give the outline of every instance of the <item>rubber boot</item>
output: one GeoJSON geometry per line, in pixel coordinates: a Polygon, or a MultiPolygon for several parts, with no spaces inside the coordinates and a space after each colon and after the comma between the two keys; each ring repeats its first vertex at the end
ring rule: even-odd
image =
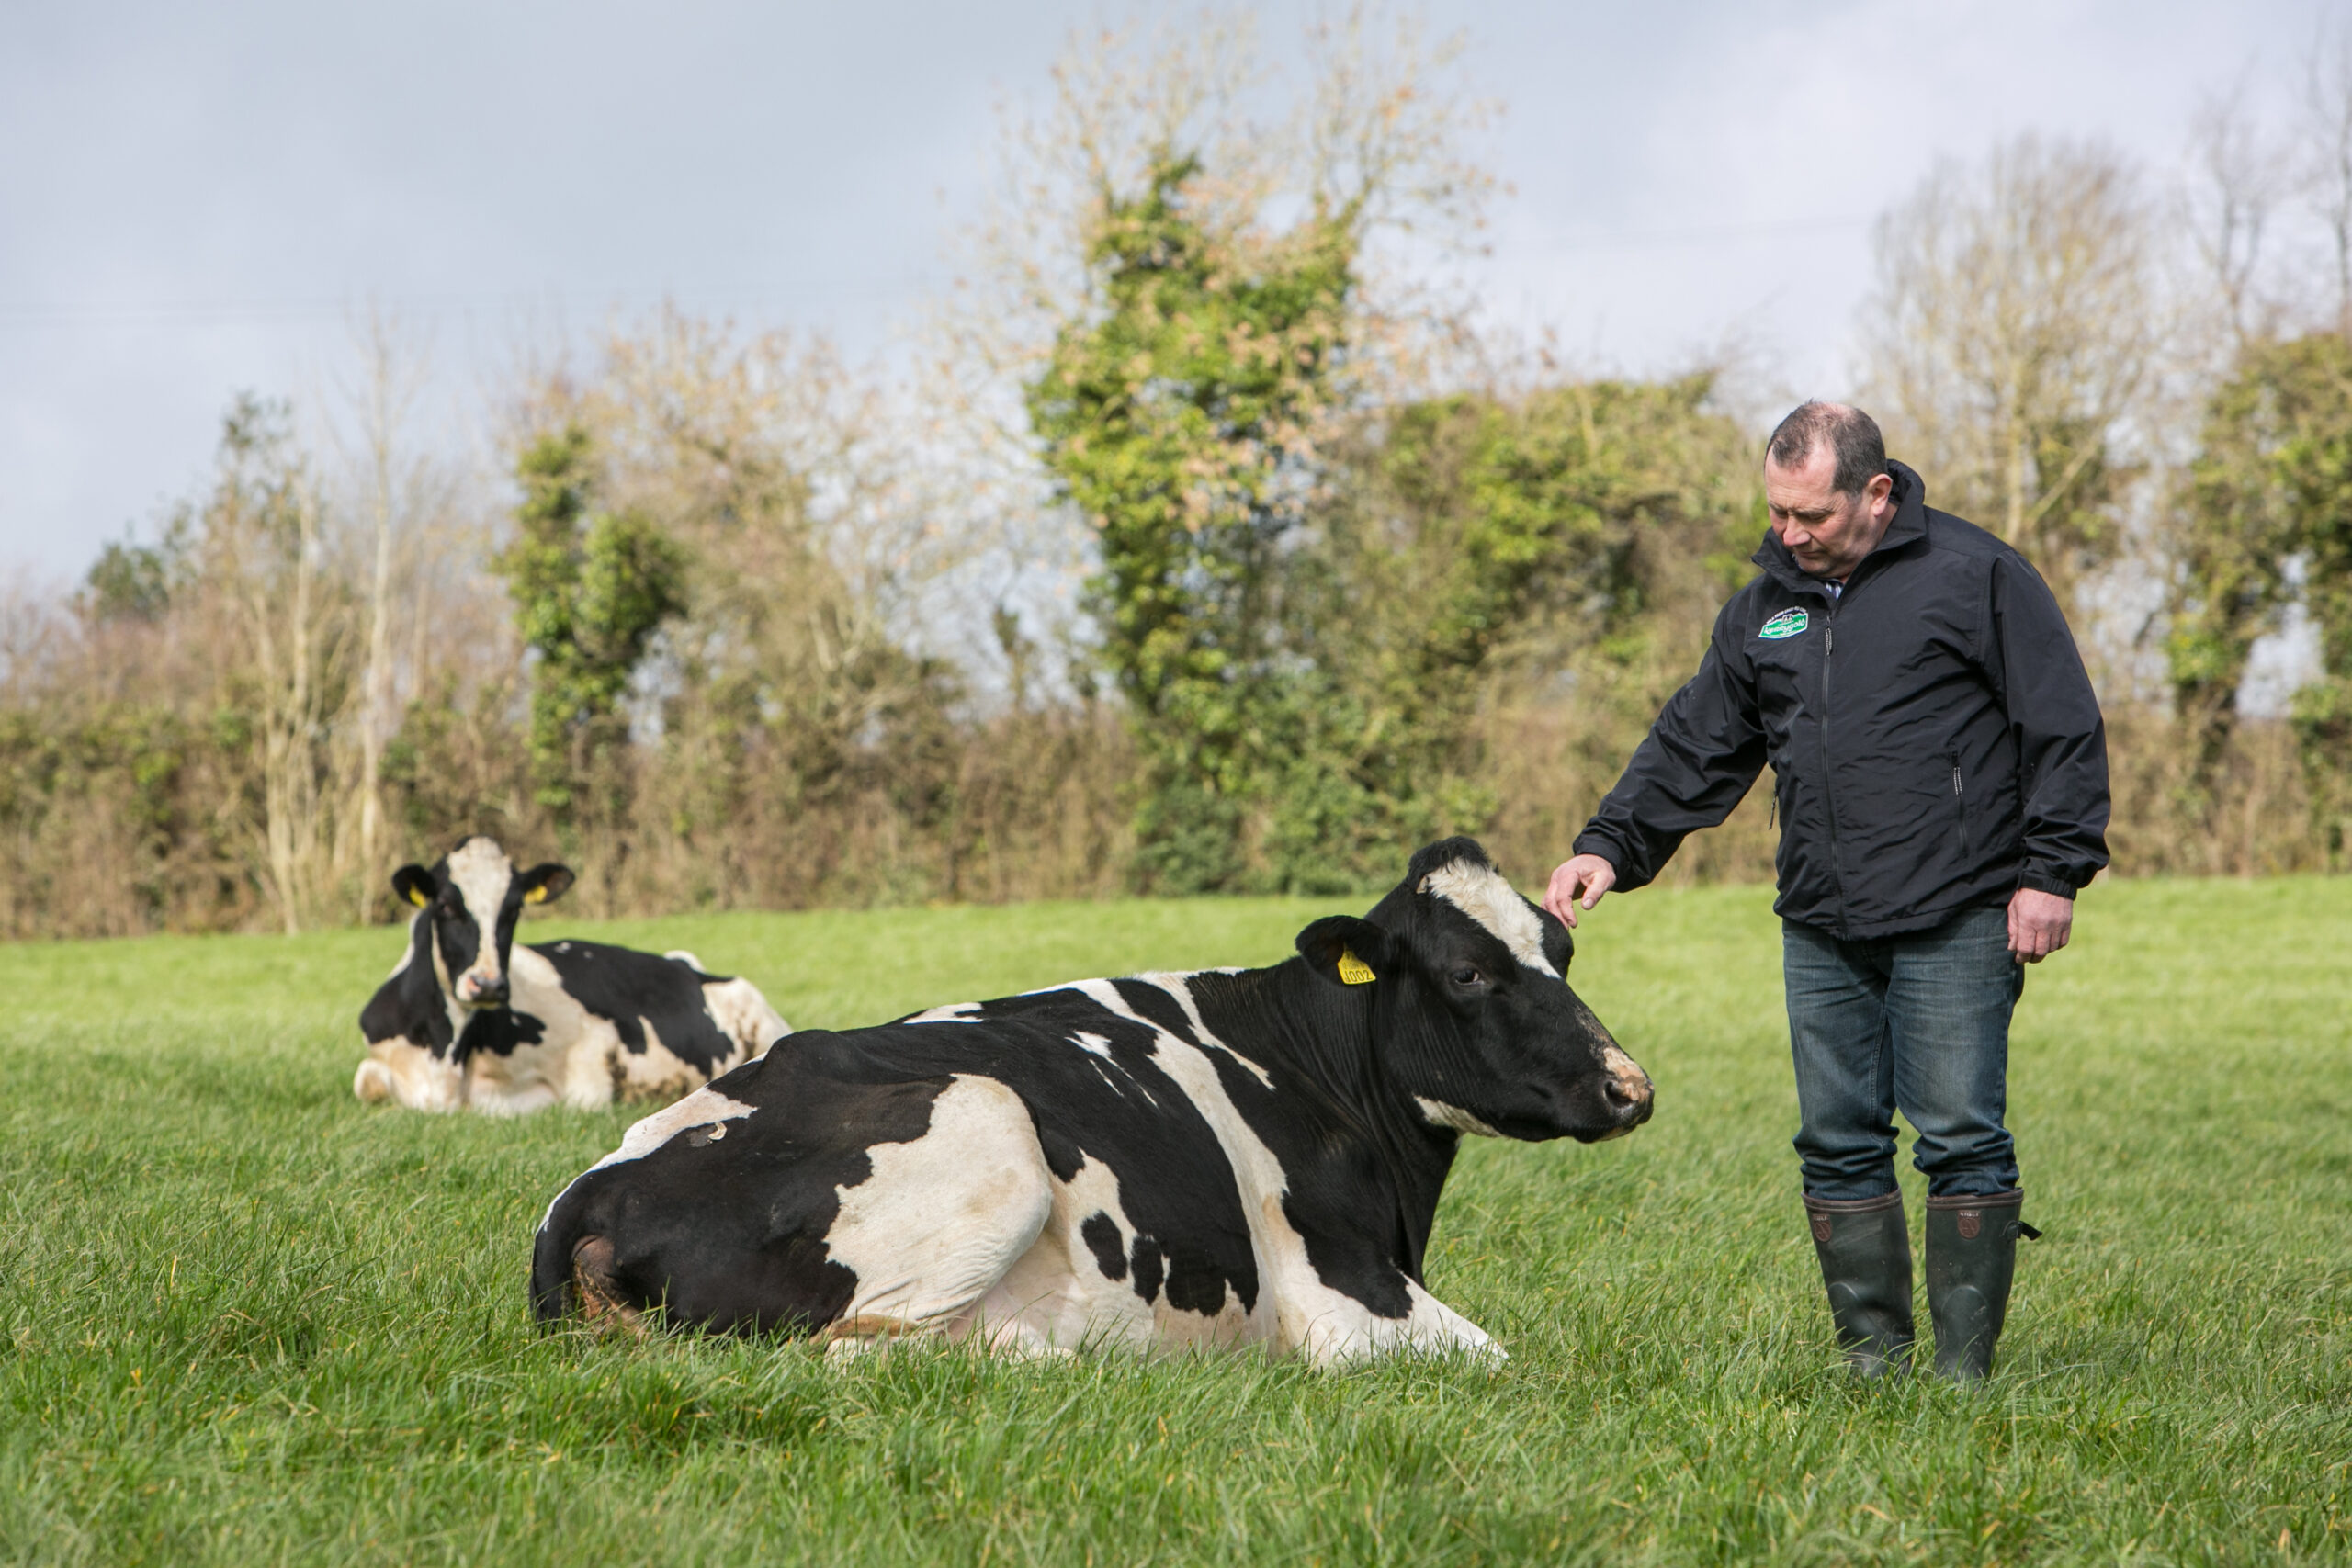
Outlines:
{"type": "Polygon", "coordinates": [[[1915,1337],[1910,1250],[1901,1193],[1896,1191],[1865,1200],[1822,1200],[1807,1195],[1804,1201],[1838,1340],[1856,1373],[1866,1380],[1906,1371],[1915,1337]]]}
{"type": "Polygon", "coordinates": [[[2037,1235],[2020,1222],[2021,1190],[1996,1193],[1932,1196],[1927,1201],[1926,1280],[1936,1340],[1934,1371],[1958,1382],[1973,1382],[1989,1375],[2012,1286],[2017,1244],[2021,1231],[2037,1235]]]}

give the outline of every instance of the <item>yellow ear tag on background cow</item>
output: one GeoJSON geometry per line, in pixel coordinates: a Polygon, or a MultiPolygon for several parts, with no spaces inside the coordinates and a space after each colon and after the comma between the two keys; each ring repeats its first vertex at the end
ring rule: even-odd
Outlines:
{"type": "Polygon", "coordinates": [[[409,893],[410,901],[414,905],[421,908],[426,905],[428,900],[421,891],[412,888],[409,893]]]}
{"type": "Polygon", "coordinates": [[[1351,986],[1370,984],[1376,978],[1374,970],[1349,949],[1343,947],[1337,967],[1339,976],[1344,983],[1351,986]]]}
{"type": "Polygon", "coordinates": [[[546,901],[548,896],[545,884],[534,886],[526,893],[525,897],[526,902],[534,904],[546,901]]]}

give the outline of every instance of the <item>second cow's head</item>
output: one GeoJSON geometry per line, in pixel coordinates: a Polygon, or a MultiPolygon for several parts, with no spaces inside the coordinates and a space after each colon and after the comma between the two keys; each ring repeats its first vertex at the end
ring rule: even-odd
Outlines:
{"type": "Polygon", "coordinates": [[[1424,1122],[1460,1132],[1532,1140],[1570,1136],[1589,1143],[1626,1134],[1650,1118],[1652,1083],[1564,981],[1573,947],[1566,926],[1515,890],[1474,840],[1455,837],[1416,853],[1405,879],[1363,919],[1333,916],[1302,931],[1296,945],[1310,966],[1333,985],[1361,988],[1371,999],[1373,1053],[1383,1077],[1414,1102],[1424,1122]]]}
{"type": "Polygon", "coordinates": [[[464,840],[430,869],[413,863],[401,866],[391,877],[394,889],[422,912],[415,919],[429,924],[435,973],[447,993],[468,1009],[504,1006],[510,998],[509,964],[515,924],[525,903],[542,903],[560,896],[574,882],[573,872],[560,863],[547,863],[520,873],[495,840],[476,835],[464,840]]]}

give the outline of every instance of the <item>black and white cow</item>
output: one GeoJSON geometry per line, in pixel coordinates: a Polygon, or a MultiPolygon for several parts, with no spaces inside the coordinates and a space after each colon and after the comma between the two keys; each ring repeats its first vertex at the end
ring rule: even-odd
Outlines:
{"type": "Polygon", "coordinates": [[[360,1015],[368,1052],[355,1078],[354,1092],[367,1101],[395,1100],[411,1109],[518,1114],[556,1103],[594,1110],[616,1099],[674,1098],[756,1056],[789,1029],[750,980],[707,975],[691,953],[659,954],[576,940],[515,946],[514,931],[522,907],[558,897],[574,878],[561,864],[544,863],[518,873],[496,841],[478,836],[464,840],[433,868],[404,865],[392,877],[394,888],[417,907],[404,956],[360,1015]]]}
{"type": "Polygon", "coordinates": [[[630,1128],[621,1145],[558,1195],[537,1236],[531,1289],[539,1319],[638,1320],[658,1303],[671,1325],[819,1336],[839,1346],[927,1332],[1016,1353],[1052,1354],[1102,1342],[1147,1348],[1257,1345],[1324,1363],[1410,1348],[1493,1350],[1487,1335],[1424,1289],[1422,1260],[1439,1196],[1463,1134],[1592,1142],[1629,1133],[1651,1115],[1652,1084],[1563,981],[1572,948],[1567,930],[1513,889],[1471,839],[1425,848],[1366,919],[1324,918],[1299,933],[1296,956],[1267,969],[1148,974],[932,1010],[876,1028],[806,1032],[630,1128]]]}

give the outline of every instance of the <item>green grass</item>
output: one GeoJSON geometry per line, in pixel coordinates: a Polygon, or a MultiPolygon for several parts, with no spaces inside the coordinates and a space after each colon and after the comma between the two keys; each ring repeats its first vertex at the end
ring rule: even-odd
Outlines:
{"type": "MultiPolygon", "coordinates": [[[[616,1142],[630,1112],[498,1122],[363,1108],[350,1097],[358,1008],[400,949],[397,931],[0,947],[0,1561],[189,1562],[2269,1562],[2352,1556],[2352,880],[2108,885],[2085,898],[2076,947],[2032,974],[2016,1035],[2012,1102],[2034,1222],[1999,1374],[1987,1389],[1851,1387],[1837,1371],[1797,1198],[1775,928],[1762,890],[1653,891],[1612,900],[1587,922],[1576,982],[1660,1086],[1657,1120],[1625,1142],[1467,1147],[1441,1213],[1430,1283],[1513,1352],[1500,1370],[1429,1359],[1322,1375],[1255,1358],[1148,1362],[1110,1354],[1034,1367],[923,1349],[835,1368],[800,1346],[667,1339],[639,1346],[535,1334],[524,1301],[530,1234],[551,1192],[616,1142]]],[[[1319,905],[1243,900],[533,924],[667,947],[751,975],[797,1025],[851,1025],[923,1005],[1124,969],[1272,960],[1319,905]]]]}

